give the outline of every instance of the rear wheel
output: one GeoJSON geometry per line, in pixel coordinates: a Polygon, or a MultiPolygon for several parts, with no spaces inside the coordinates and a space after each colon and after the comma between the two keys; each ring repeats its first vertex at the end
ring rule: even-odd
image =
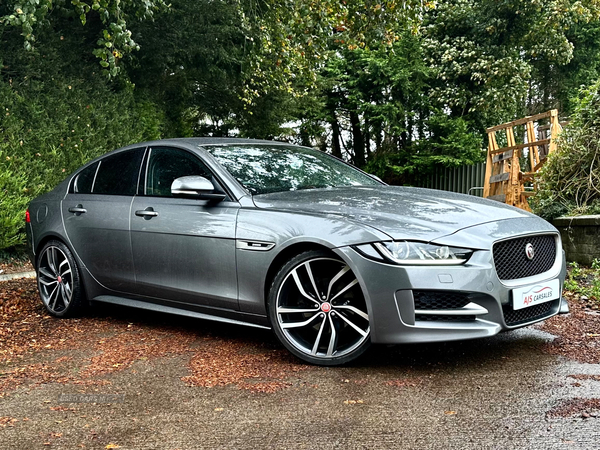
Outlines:
{"type": "Polygon", "coordinates": [[[83,303],[83,294],[78,267],[72,254],[65,244],[56,240],[51,240],[41,250],[37,265],[37,272],[38,288],[43,304],[51,315],[59,317],[72,317],[77,315],[81,312],[83,303]]]}
{"type": "Polygon", "coordinates": [[[370,323],[364,295],[355,275],[343,261],[324,251],[309,251],[296,256],[283,267],[274,279],[269,295],[269,311],[271,323],[275,333],[284,346],[295,355],[307,362],[320,365],[338,365],[346,363],[360,356],[370,346],[370,323]]]}

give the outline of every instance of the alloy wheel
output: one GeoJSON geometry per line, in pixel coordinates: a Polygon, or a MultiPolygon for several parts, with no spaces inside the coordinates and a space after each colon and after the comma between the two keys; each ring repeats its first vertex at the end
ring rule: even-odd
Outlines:
{"type": "Polygon", "coordinates": [[[370,332],[369,319],[365,299],[357,279],[348,266],[342,261],[328,257],[314,257],[295,264],[286,274],[278,290],[275,307],[277,326],[287,342],[293,346],[302,358],[317,363],[329,360],[352,359],[360,354],[369,340],[370,332]]]}
{"type": "Polygon", "coordinates": [[[48,245],[44,249],[39,259],[38,266],[38,286],[41,298],[49,312],[58,315],[63,314],[68,308],[73,298],[74,282],[73,269],[68,257],[62,249],[55,245],[48,245]]]}

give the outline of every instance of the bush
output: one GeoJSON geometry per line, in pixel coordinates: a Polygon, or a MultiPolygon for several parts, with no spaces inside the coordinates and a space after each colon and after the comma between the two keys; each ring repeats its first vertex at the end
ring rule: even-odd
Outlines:
{"type": "Polygon", "coordinates": [[[32,198],[53,188],[70,173],[89,160],[111,150],[131,143],[159,138],[161,118],[157,108],[150,102],[136,99],[132,88],[126,85],[117,91],[98,75],[94,80],[60,78],[46,79],[25,78],[20,81],[0,79],[0,97],[1,101],[0,130],[0,250],[24,243],[24,215],[27,205],[32,198]]]}
{"type": "MultiPolygon", "coordinates": [[[[23,242],[25,238],[23,230],[24,220],[24,212],[29,201],[25,191],[26,187],[26,180],[25,176],[16,174],[9,170],[5,169],[0,171],[0,248],[12,247],[23,242]]],[[[3,154],[0,150],[0,159],[4,159],[3,154]]]]}
{"type": "Polygon", "coordinates": [[[390,184],[407,185],[421,185],[439,167],[450,168],[474,164],[482,161],[485,154],[482,150],[482,143],[479,136],[471,131],[467,122],[461,118],[452,118],[442,113],[438,113],[431,116],[426,122],[428,134],[426,139],[419,140],[406,147],[399,150],[379,153],[369,160],[364,170],[375,175],[390,184]]]}
{"type": "Polygon", "coordinates": [[[596,214],[600,213],[600,80],[589,88],[582,91],[580,97],[576,103],[576,108],[569,124],[561,134],[557,142],[557,151],[549,155],[548,159],[539,177],[539,188],[537,193],[532,199],[531,204],[535,213],[549,220],[562,215],[575,215],[596,214]]]}

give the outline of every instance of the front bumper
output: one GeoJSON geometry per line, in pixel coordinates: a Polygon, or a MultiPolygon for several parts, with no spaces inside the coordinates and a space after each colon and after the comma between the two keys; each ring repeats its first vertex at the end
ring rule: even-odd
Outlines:
{"type": "Polygon", "coordinates": [[[555,300],[515,311],[512,307],[512,290],[517,288],[558,278],[562,289],[566,271],[564,256],[558,258],[551,270],[543,274],[514,281],[500,281],[496,274],[490,251],[480,250],[475,252],[467,264],[458,266],[399,266],[371,260],[364,257],[350,247],[337,248],[338,254],[347,262],[357,277],[366,298],[371,324],[371,341],[375,343],[406,343],[452,341],[492,336],[502,331],[519,328],[546,319],[564,311],[564,305],[561,297],[555,300]],[[437,295],[454,298],[463,298],[466,305],[460,308],[435,309],[427,311],[419,308],[420,303],[414,299],[424,296],[433,297],[437,295]]]}

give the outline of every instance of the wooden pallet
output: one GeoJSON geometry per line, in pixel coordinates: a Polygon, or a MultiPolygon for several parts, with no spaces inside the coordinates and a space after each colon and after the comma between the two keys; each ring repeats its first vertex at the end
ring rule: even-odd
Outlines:
{"type": "Polygon", "coordinates": [[[530,211],[527,198],[536,192],[535,174],[541,169],[548,155],[556,149],[556,139],[561,129],[558,117],[558,110],[555,109],[547,112],[523,118],[487,129],[488,139],[488,148],[483,197],[495,200],[530,211]],[[519,126],[524,126],[524,143],[515,143],[514,128],[519,126]],[[524,149],[528,149],[529,166],[526,171],[522,171],[520,159],[524,149]],[[505,131],[507,145],[500,148],[497,142],[496,133],[505,131]],[[536,123],[541,121],[550,121],[547,125],[536,123]]]}

